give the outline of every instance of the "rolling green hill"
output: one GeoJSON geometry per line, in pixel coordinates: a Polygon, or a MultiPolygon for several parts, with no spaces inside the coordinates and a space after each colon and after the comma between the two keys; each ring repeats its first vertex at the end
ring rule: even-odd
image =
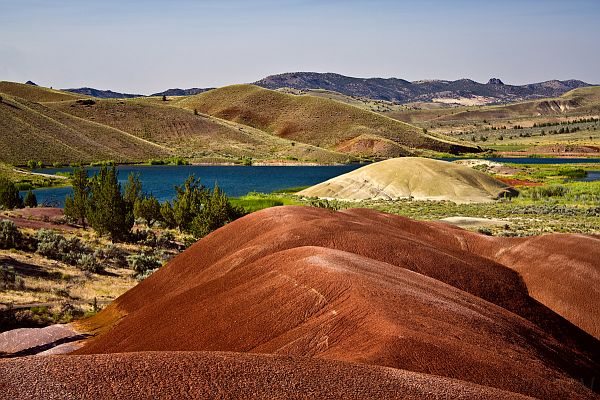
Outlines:
{"type": "Polygon", "coordinates": [[[164,102],[155,98],[145,98],[133,100],[112,100],[108,99],[96,100],[94,104],[85,104],[75,101],[58,102],[50,105],[53,109],[115,128],[168,148],[176,155],[198,161],[207,160],[237,162],[242,157],[258,159],[285,160],[326,163],[340,163],[348,161],[348,155],[280,138],[254,128],[203,114],[195,115],[192,111],[173,106],[179,99],[174,99],[164,102]]]}
{"type": "Polygon", "coordinates": [[[191,110],[195,109],[203,113],[250,126],[280,137],[358,156],[374,156],[383,158],[410,155],[415,149],[455,153],[460,152],[478,152],[477,148],[454,143],[448,137],[428,135],[418,128],[381,115],[329,99],[310,96],[295,96],[250,85],[233,85],[178,100],[176,105],[191,110]]]}
{"type": "Polygon", "coordinates": [[[34,85],[24,84],[4,81],[0,81],[0,93],[21,98],[33,102],[50,102],[88,98],[90,96],[81,95],[34,85]]]}
{"type": "Polygon", "coordinates": [[[156,157],[163,157],[173,154],[170,150],[160,145],[139,138],[126,132],[56,110],[45,105],[1,93],[3,100],[0,104],[0,161],[18,165],[24,164],[31,159],[47,163],[60,162],[64,163],[77,162],[88,162],[102,160],[114,160],[119,162],[134,161],[142,161],[156,157]]]}

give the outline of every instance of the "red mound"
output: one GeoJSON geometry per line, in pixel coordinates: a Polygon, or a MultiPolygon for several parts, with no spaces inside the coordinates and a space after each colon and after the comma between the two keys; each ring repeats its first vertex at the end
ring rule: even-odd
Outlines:
{"type": "Polygon", "coordinates": [[[510,241],[513,245],[509,246],[504,245],[496,254],[496,259],[519,273],[526,284],[531,296],[595,337],[600,340],[600,238],[580,235],[555,234],[510,241]]]}
{"type": "Polygon", "coordinates": [[[516,241],[489,238],[441,224],[416,222],[400,217],[364,210],[338,212],[302,207],[280,207],[259,212],[234,222],[206,237],[142,283],[122,296],[87,323],[106,329],[77,352],[81,354],[181,350],[227,351],[305,356],[385,366],[458,379],[513,392],[544,398],[589,398],[594,395],[577,380],[587,382],[598,372],[598,342],[532,298],[518,273],[488,257],[500,257],[504,246],[512,246],[516,241]]]}
{"type": "Polygon", "coordinates": [[[306,399],[401,399],[408,400],[452,398],[471,399],[526,399],[526,397],[461,381],[395,369],[306,358],[280,357],[265,355],[211,352],[148,352],[119,354],[61,357],[40,357],[27,360],[19,359],[0,362],[0,397],[13,399],[64,398],[93,399],[185,399],[306,399]]]}

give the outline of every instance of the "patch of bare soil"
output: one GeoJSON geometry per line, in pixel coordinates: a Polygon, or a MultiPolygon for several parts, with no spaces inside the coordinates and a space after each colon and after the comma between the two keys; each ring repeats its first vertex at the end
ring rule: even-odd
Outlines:
{"type": "Polygon", "coordinates": [[[34,208],[26,208],[9,211],[5,211],[0,214],[0,219],[7,219],[13,221],[19,228],[42,229],[52,229],[66,231],[73,231],[78,229],[77,227],[69,225],[65,223],[63,210],[61,208],[47,207],[38,207],[34,208]]]}

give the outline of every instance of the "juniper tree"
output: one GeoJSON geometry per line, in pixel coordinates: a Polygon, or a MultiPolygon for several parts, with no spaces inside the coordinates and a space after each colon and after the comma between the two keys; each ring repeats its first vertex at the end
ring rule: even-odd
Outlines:
{"type": "Polygon", "coordinates": [[[142,185],[139,173],[130,173],[128,177],[128,181],[125,185],[124,192],[124,200],[128,203],[131,208],[133,208],[137,200],[142,198],[142,185]]]}
{"type": "Polygon", "coordinates": [[[101,235],[108,234],[113,241],[122,240],[127,237],[130,232],[134,222],[133,209],[123,197],[116,170],[114,166],[110,167],[103,166],[97,175],[91,179],[88,215],[88,219],[91,226],[101,235]]]}
{"type": "Polygon", "coordinates": [[[33,208],[37,207],[38,204],[36,196],[31,189],[26,193],[24,200],[24,205],[27,207],[33,208]]]}
{"type": "Polygon", "coordinates": [[[0,207],[6,209],[23,208],[23,200],[19,193],[19,191],[15,184],[7,178],[3,177],[0,177],[0,207]]]}
{"type": "Polygon", "coordinates": [[[89,205],[90,184],[86,169],[78,168],[73,171],[72,184],[73,194],[65,199],[64,215],[71,218],[82,225],[85,229],[89,205]]]}
{"type": "Polygon", "coordinates": [[[140,218],[146,221],[147,225],[150,227],[157,221],[162,220],[161,210],[161,206],[157,199],[153,195],[149,195],[142,198],[136,200],[134,207],[134,215],[136,218],[140,218]]]}

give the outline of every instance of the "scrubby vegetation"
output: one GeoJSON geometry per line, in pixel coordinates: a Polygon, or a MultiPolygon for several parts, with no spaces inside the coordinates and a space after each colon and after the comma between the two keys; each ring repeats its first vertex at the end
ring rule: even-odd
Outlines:
{"type": "Polygon", "coordinates": [[[24,206],[22,197],[20,196],[19,191],[15,184],[7,178],[0,177],[0,208],[5,209],[21,208],[24,206]]]}
{"type": "Polygon", "coordinates": [[[96,258],[92,249],[82,243],[80,239],[76,237],[67,238],[62,235],[50,230],[41,229],[37,233],[36,237],[37,245],[37,252],[42,255],[48,258],[61,261],[67,264],[76,266],[84,271],[96,273],[102,272],[103,268],[96,258]]]}
{"type": "Polygon", "coordinates": [[[151,227],[157,222],[169,228],[175,228],[199,238],[244,214],[243,210],[232,205],[227,196],[217,185],[211,190],[202,185],[194,176],[190,176],[182,186],[176,187],[176,198],[171,202],[166,202],[161,205],[155,197],[144,192],[138,175],[130,175],[124,189],[119,185],[116,168],[103,166],[95,177],[89,178],[82,168],[75,171],[73,177],[73,195],[66,198],[64,215],[85,226],[86,221],[100,235],[109,235],[113,241],[124,241],[131,238],[131,230],[137,217],[151,227]]]}
{"type": "Polygon", "coordinates": [[[16,248],[20,244],[22,237],[20,232],[16,226],[13,221],[2,219],[4,220],[0,220],[0,249],[7,249],[16,248]]]}
{"type": "Polygon", "coordinates": [[[173,228],[177,228],[183,232],[189,233],[199,238],[204,236],[214,230],[243,215],[243,211],[237,207],[233,206],[225,194],[216,184],[212,191],[201,184],[199,179],[191,176],[180,186],[176,187],[176,198],[171,202],[165,202],[161,208],[161,215],[166,226],[173,228]]]}
{"type": "Polygon", "coordinates": [[[136,279],[141,280],[148,276],[162,265],[161,261],[153,253],[141,252],[141,253],[132,255],[127,258],[127,260],[131,268],[135,273],[136,279]]]}

